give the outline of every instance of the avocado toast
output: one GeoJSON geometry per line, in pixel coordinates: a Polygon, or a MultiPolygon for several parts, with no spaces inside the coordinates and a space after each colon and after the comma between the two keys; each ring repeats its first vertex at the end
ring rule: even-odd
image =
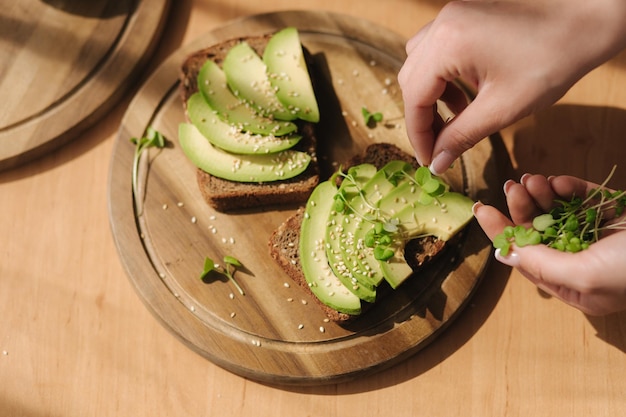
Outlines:
{"type": "Polygon", "coordinates": [[[319,171],[316,158],[317,141],[315,127],[319,114],[310,75],[313,71],[308,52],[300,45],[297,31],[291,27],[273,34],[233,39],[193,53],[183,63],[180,76],[180,93],[189,123],[181,124],[179,131],[181,146],[189,158],[197,167],[197,182],[202,196],[209,205],[222,212],[273,205],[301,203],[305,201],[319,181],[319,171]],[[288,56],[298,58],[285,63],[281,60],[285,51],[296,50],[288,56]],[[290,83],[285,81],[285,72],[289,75],[290,83]],[[288,97],[281,96],[278,92],[286,92],[288,97]]]}
{"type": "Polygon", "coordinates": [[[424,172],[416,167],[414,159],[392,144],[374,144],[369,146],[363,156],[354,158],[346,169],[346,173],[319,184],[313,192],[306,205],[285,221],[272,235],[268,243],[271,256],[283,269],[289,277],[315,296],[314,298],[332,321],[345,322],[357,317],[370,305],[377,302],[379,289],[387,287],[395,289],[438,257],[460,236],[463,229],[472,218],[472,200],[460,194],[447,190],[441,180],[430,178],[433,182],[415,180],[424,172]]]}

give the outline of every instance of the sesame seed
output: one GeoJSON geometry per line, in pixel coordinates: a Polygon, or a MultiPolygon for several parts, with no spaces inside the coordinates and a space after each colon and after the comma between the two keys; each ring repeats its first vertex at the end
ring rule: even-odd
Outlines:
{"type": "Polygon", "coordinates": [[[162,207],[163,210],[167,210],[168,209],[168,205],[167,204],[163,204],[162,207]]]}
{"type": "Polygon", "coordinates": [[[282,285],[286,288],[290,288],[290,284],[286,282],[282,285]]]}
{"type": "Polygon", "coordinates": [[[5,357],[6,356],[8,355],[8,351],[7,350],[3,350],[2,353],[5,357]]]}
{"type": "Polygon", "coordinates": [[[198,223],[197,222],[197,218],[194,216],[191,217],[191,222],[194,224],[198,223]]]}
{"type": "Polygon", "coordinates": [[[302,299],[301,302],[303,305],[307,305],[308,303],[306,300],[302,299]]]}
{"type": "Polygon", "coordinates": [[[229,297],[231,300],[235,298],[234,292],[233,294],[232,291],[229,295],[229,297]]]}
{"type": "Polygon", "coordinates": [[[190,310],[193,312],[195,312],[195,306],[191,305],[193,306],[190,306],[190,310]]]}
{"type": "Polygon", "coordinates": [[[323,333],[325,332],[325,328],[322,326],[320,326],[319,329],[320,332],[323,333]]]}
{"type": "Polygon", "coordinates": [[[179,207],[183,207],[184,205],[184,203],[182,202],[178,202],[177,205],[179,207]]]}
{"type": "Polygon", "coordinates": [[[236,314],[235,312],[231,312],[230,317],[233,318],[237,315],[236,314]]]}
{"type": "Polygon", "coordinates": [[[298,327],[298,329],[303,329],[304,327],[304,325],[303,324],[299,324],[298,327]]]}

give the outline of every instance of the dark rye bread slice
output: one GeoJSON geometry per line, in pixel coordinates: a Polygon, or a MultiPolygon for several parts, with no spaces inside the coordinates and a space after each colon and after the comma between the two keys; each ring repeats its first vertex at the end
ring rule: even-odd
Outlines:
{"type": "MultiPolygon", "coordinates": [[[[282,268],[288,276],[306,290],[310,292],[309,288],[301,268],[299,250],[300,228],[304,213],[304,208],[300,208],[274,231],[268,243],[270,255],[282,268]]],[[[405,259],[414,272],[426,266],[442,254],[458,240],[459,235],[446,242],[432,236],[415,239],[407,243],[405,250],[405,259]]],[[[346,168],[363,163],[371,163],[379,169],[389,162],[395,160],[401,160],[418,167],[415,159],[394,145],[386,143],[377,143],[369,146],[363,154],[354,157],[346,164],[346,168]]],[[[338,322],[346,322],[354,319],[355,317],[332,309],[324,304],[316,297],[312,297],[331,321],[338,322]]]]}
{"type": "MultiPolygon", "coordinates": [[[[293,178],[282,181],[260,183],[252,182],[237,182],[216,177],[200,169],[197,170],[196,179],[202,196],[207,203],[218,211],[224,212],[275,205],[295,204],[305,202],[312,191],[319,182],[319,169],[316,156],[317,138],[314,124],[297,120],[298,131],[304,138],[292,149],[306,152],[312,156],[310,165],[304,172],[293,178]]],[[[229,40],[195,52],[186,58],[181,68],[180,79],[180,93],[185,111],[188,98],[198,90],[197,77],[202,65],[209,59],[221,65],[229,50],[238,43],[246,41],[261,57],[271,34],[261,36],[243,37],[229,40]]],[[[313,81],[314,75],[313,66],[307,50],[303,47],[305,57],[309,66],[309,72],[313,81]]]]}

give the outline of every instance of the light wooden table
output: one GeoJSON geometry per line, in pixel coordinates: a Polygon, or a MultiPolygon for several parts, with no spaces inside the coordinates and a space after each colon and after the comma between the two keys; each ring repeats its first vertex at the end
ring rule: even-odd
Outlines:
{"type": "MultiPolygon", "coordinates": [[[[120,121],[136,89],[131,91],[101,120],[69,144],[34,161],[0,174],[0,415],[5,416],[407,416],[626,416],[626,313],[594,319],[543,295],[517,273],[494,262],[468,308],[438,339],[415,356],[390,369],[353,382],[319,387],[274,387],[247,380],[219,368],[183,345],[156,321],[136,295],[119,260],[109,226],[106,194],[110,156],[120,121]]],[[[501,131],[504,146],[513,164],[502,163],[502,181],[526,172],[550,174],[569,173],[601,181],[612,165],[626,158],[626,53],[585,76],[556,106],[501,131]]],[[[274,10],[313,9],[347,13],[376,22],[408,37],[435,16],[444,1],[378,0],[274,0],[262,2],[228,0],[174,2],[163,38],[143,78],[178,47],[233,18],[274,10]]],[[[622,165],[613,186],[626,187],[622,165]]]]}

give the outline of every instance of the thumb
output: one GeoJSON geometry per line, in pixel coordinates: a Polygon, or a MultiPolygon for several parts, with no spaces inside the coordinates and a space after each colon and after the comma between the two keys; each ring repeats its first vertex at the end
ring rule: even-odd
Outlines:
{"type": "Polygon", "coordinates": [[[434,174],[439,175],[446,171],[461,154],[471,148],[481,140],[516,120],[516,117],[505,112],[506,102],[500,105],[500,101],[488,92],[486,86],[467,106],[442,128],[433,148],[433,158],[430,168],[434,174]]]}

